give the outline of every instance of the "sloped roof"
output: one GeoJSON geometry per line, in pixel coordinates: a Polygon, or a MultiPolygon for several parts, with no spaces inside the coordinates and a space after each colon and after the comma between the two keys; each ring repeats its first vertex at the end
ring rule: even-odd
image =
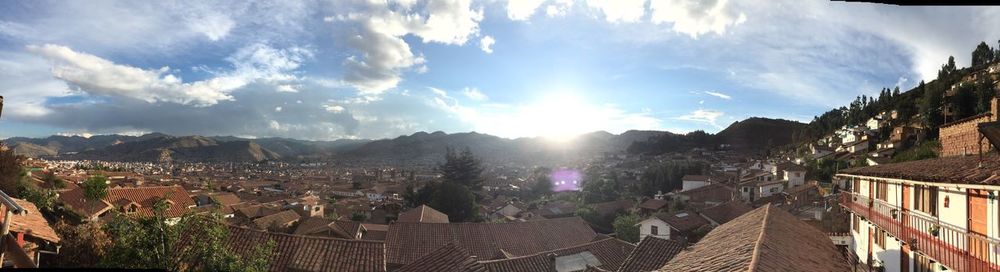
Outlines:
{"type": "Polygon", "coordinates": [[[468,251],[469,255],[474,256],[481,260],[491,260],[505,257],[501,250],[516,256],[522,256],[555,249],[563,248],[590,242],[596,234],[585,221],[578,217],[504,223],[417,223],[397,222],[390,224],[386,240],[386,256],[389,264],[407,264],[448,243],[455,243],[468,251]]]}
{"type": "Polygon", "coordinates": [[[605,215],[612,215],[619,211],[627,211],[635,206],[635,201],[630,199],[621,199],[619,200],[589,204],[598,214],[605,215]]]}
{"type": "Polygon", "coordinates": [[[411,263],[399,268],[398,272],[407,272],[411,271],[415,272],[434,271],[465,272],[486,272],[490,271],[473,257],[467,254],[467,251],[459,246],[452,243],[449,243],[423,256],[411,263]]]}
{"type": "Polygon", "coordinates": [[[400,222],[411,222],[434,223],[449,223],[449,219],[447,215],[430,207],[426,205],[422,205],[417,207],[399,214],[397,221],[400,222]]]}
{"type": "Polygon", "coordinates": [[[710,177],[705,175],[685,175],[682,177],[682,181],[706,181],[706,182],[710,180],[710,177]]]}
{"type": "Polygon", "coordinates": [[[679,211],[671,213],[658,213],[653,216],[666,223],[673,228],[681,232],[688,232],[697,229],[697,228],[710,223],[704,218],[692,211],[679,211]]]}
{"type": "Polygon", "coordinates": [[[980,161],[980,156],[965,156],[947,157],[914,161],[851,168],[839,171],[843,174],[902,179],[929,182],[973,184],[1000,185],[1000,158],[996,155],[984,155],[980,161]]]}
{"type": "Polygon", "coordinates": [[[266,229],[273,224],[286,225],[291,223],[300,219],[300,215],[293,211],[289,210],[285,210],[271,215],[261,217],[253,220],[252,222],[252,226],[258,229],[266,229]]]}
{"type": "Polygon", "coordinates": [[[744,214],[753,210],[753,208],[740,201],[731,201],[726,203],[705,209],[701,211],[701,214],[711,220],[719,224],[724,224],[744,214]]]}
{"type": "Polygon", "coordinates": [[[664,271],[850,271],[846,260],[827,235],[799,220],[792,215],[771,205],[765,205],[716,228],[688,250],[683,251],[660,269],[664,271]]]}
{"type": "Polygon", "coordinates": [[[136,214],[142,216],[153,216],[155,203],[161,199],[167,199],[172,203],[165,213],[165,217],[180,217],[191,207],[195,206],[194,200],[190,196],[181,186],[148,186],[146,187],[130,187],[108,188],[108,195],[103,199],[109,203],[126,203],[121,201],[123,199],[140,205],[137,209],[136,214]]]}
{"type": "Polygon", "coordinates": [[[658,238],[651,235],[645,237],[628,256],[618,271],[626,272],[643,271],[654,271],[665,265],[669,261],[682,251],[686,247],[683,243],[671,240],[658,238]]]}
{"type": "Polygon", "coordinates": [[[104,199],[98,200],[87,200],[83,189],[75,184],[71,183],[67,183],[67,188],[73,187],[68,190],[59,193],[59,200],[67,209],[72,211],[85,217],[93,217],[113,208],[113,206],[104,199]]]}
{"type": "Polygon", "coordinates": [[[242,256],[250,254],[259,245],[266,244],[268,240],[273,240],[276,245],[269,257],[270,271],[285,271],[289,270],[304,271],[385,271],[384,252],[384,246],[383,242],[319,237],[300,236],[268,232],[233,226],[229,226],[230,249],[242,256]]]}
{"type": "Polygon", "coordinates": [[[613,271],[618,269],[625,260],[630,252],[634,250],[636,245],[614,238],[606,238],[601,240],[554,250],[541,252],[531,255],[491,261],[483,261],[482,263],[491,271],[520,272],[555,271],[555,261],[554,257],[570,255],[586,252],[588,252],[597,258],[601,264],[598,268],[613,271]]]}
{"type": "Polygon", "coordinates": [[[34,204],[26,200],[12,198],[16,203],[26,210],[25,214],[18,215],[13,215],[10,225],[10,231],[20,233],[54,243],[58,243],[62,240],[52,228],[34,204]]]}
{"type": "Polygon", "coordinates": [[[228,206],[237,204],[243,202],[238,196],[232,193],[222,193],[216,194],[211,196],[214,202],[222,206],[228,206]]]}
{"type": "Polygon", "coordinates": [[[669,204],[669,201],[662,199],[649,199],[640,204],[640,208],[653,210],[657,210],[662,208],[669,204]]]}

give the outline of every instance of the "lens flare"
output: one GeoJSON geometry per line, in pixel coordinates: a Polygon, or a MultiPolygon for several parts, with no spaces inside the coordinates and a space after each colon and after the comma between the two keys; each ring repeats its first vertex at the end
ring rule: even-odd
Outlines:
{"type": "Polygon", "coordinates": [[[572,169],[565,168],[556,170],[551,173],[550,177],[553,183],[553,191],[557,192],[566,191],[579,191],[580,189],[579,184],[583,181],[583,176],[578,170],[572,169]]]}

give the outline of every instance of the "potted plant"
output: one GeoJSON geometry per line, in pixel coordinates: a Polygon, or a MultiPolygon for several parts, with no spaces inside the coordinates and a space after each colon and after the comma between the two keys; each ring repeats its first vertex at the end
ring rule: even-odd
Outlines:
{"type": "Polygon", "coordinates": [[[892,219],[898,219],[899,210],[897,209],[893,209],[890,211],[892,219]]]}
{"type": "Polygon", "coordinates": [[[934,237],[938,237],[940,232],[940,226],[936,225],[930,227],[930,232],[934,237]]]}

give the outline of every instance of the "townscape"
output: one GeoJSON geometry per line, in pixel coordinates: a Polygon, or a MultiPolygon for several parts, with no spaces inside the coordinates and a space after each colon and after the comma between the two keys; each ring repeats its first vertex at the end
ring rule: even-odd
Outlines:
{"type": "Polygon", "coordinates": [[[187,271],[870,271],[1000,271],[1000,49],[992,43],[997,8],[913,8],[874,3],[648,0],[608,1],[538,0],[297,1],[229,3],[157,2],[0,2],[0,96],[0,161],[0,268],[187,271]]]}

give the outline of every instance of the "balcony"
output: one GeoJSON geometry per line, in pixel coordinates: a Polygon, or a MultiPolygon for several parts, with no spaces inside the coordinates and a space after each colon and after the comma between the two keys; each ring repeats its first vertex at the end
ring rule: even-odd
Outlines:
{"type": "Polygon", "coordinates": [[[840,192],[840,204],[855,214],[868,220],[897,239],[910,246],[911,250],[918,252],[935,260],[955,271],[1000,271],[1000,242],[978,234],[968,232],[960,228],[948,225],[941,222],[936,218],[908,211],[881,201],[848,192],[840,192]]]}

